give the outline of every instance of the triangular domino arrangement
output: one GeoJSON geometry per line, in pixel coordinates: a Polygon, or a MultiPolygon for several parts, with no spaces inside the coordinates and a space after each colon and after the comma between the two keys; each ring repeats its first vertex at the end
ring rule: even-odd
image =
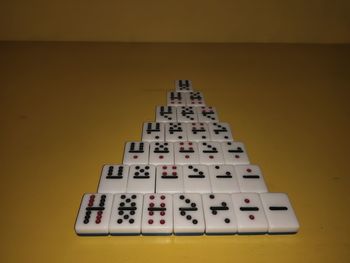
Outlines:
{"type": "Polygon", "coordinates": [[[84,194],[75,225],[77,235],[195,235],[246,234],[273,234],[296,233],[300,227],[287,195],[283,193],[269,193],[259,166],[250,164],[244,144],[233,140],[230,125],[219,121],[216,109],[205,105],[203,94],[192,89],[191,80],[176,80],[176,90],[167,93],[167,106],[157,106],[156,111],[156,122],[144,122],[141,142],[127,142],[125,146],[123,164],[108,164],[103,167],[97,193],[84,194]]]}

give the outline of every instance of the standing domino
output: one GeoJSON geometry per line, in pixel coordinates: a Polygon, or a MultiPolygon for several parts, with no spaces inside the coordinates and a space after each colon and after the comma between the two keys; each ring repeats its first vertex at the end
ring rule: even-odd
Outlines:
{"type": "Polygon", "coordinates": [[[164,141],[165,139],[165,130],[164,123],[156,122],[147,122],[143,124],[142,141],[150,142],[157,141],[164,141]]]}
{"type": "Polygon", "coordinates": [[[202,93],[200,92],[188,92],[190,93],[185,93],[187,94],[186,99],[186,105],[189,106],[201,106],[205,105],[204,97],[202,93]]]}
{"type": "Polygon", "coordinates": [[[171,235],[173,230],[173,217],[172,200],[172,196],[168,194],[145,194],[144,197],[143,211],[141,231],[143,235],[171,235]]]}
{"type": "Polygon", "coordinates": [[[136,164],[148,164],[149,160],[149,143],[145,142],[127,142],[125,146],[123,164],[129,165],[136,164]]]}
{"type": "Polygon", "coordinates": [[[198,121],[201,122],[218,122],[218,115],[215,107],[207,106],[203,106],[201,107],[197,107],[198,121]]]}
{"type": "Polygon", "coordinates": [[[200,163],[209,165],[212,164],[224,164],[224,157],[223,152],[221,148],[221,144],[218,142],[199,142],[198,145],[200,159],[200,163]]]}
{"type": "Polygon", "coordinates": [[[199,155],[197,143],[193,142],[175,142],[174,144],[175,164],[182,164],[180,165],[189,164],[199,164],[199,155]]]}
{"type": "Polygon", "coordinates": [[[131,167],[130,165],[129,176],[127,186],[127,193],[154,193],[155,191],[155,180],[156,176],[155,171],[155,166],[151,165],[132,165],[131,167]]]}
{"type": "Polygon", "coordinates": [[[255,193],[233,193],[232,196],[233,204],[238,226],[238,233],[248,233],[252,234],[262,233],[266,233],[268,228],[268,224],[261,201],[259,194],[255,193]]]}
{"type": "Polygon", "coordinates": [[[247,154],[245,148],[244,144],[240,142],[222,142],[221,145],[223,151],[225,162],[225,164],[239,165],[240,164],[249,164],[249,159],[247,154]]]}
{"type": "Polygon", "coordinates": [[[268,233],[294,233],[298,232],[299,228],[299,223],[296,217],[293,209],[287,195],[283,193],[264,193],[260,195],[265,212],[268,222],[269,227],[268,228],[268,233]]]}
{"type": "Polygon", "coordinates": [[[183,176],[182,166],[174,165],[159,165],[161,166],[157,166],[156,183],[156,192],[159,193],[180,193],[184,191],[184,187],[183,176]]]}
{"type": "Polygon", "coordinates": [[[180,122],[197,122],[198,120],[196,109],[195,108],[197,107],[187,106],[183,106],[181,107],[177,107],[176,112],[177,110],[177,121],[180,122]]]}
{"type": "Polygon", "coordinates": [[[184,165],[183,167],[184,183],[184,192],[187,193],[210,193],[211,189],[208,169],[206,165],[184,165]]]}
{"type": "Polygon", "coordinates": [[[165,164],[174,164],[174,153],[173,144],[169,142],[153,142],[151,143],[150,144],[150,150],[149,163],[152,164],[156,165],[165,164]]]}
{"type": "Polygon", "coordinates": [[[157,106],[156,109],[156,122],[176,122],[176,108],[172,106],[157,106]]]}
{"type": "Polygon", "coordinates": [[[235,168],[241,192],[254,192],[259,193],[268,192],[268,190],[263,177],[260,169],[259,166],[255,165],[236,165],[235,168]]]}
{"type": "Polygon", "coordinates": [[[109,226],[109,231],[111,235],[139,235],[141,231],[141,221],[143,198],[143,194],[128,194],[124,193],[114,195],[114,198],[109,226]]]}
{"type": "Polygon", "coordinates": [[[186,126],[188,138],[189,141],[196,141],[194,142],[203,141],[210,141],[211,139],[208,126],[206,123],[202,122],[198,122],[196,123],[188,123],[186,126]]]}
{"type": "Polygon", "coordinates": [[[176,91],[179,92],[191,92],[193,91],[192,86],[192,81],[190,80],[176,80],[175,83],[176,91]]]}
{"type": "Polygon", "coordinates": [[[181,141],[186,141],[187,139],[186,131],[185,127],[185,123],[181,123],[177,122],[175,123],[166,123],[165,128],[166,129],[165,133],[165,137],[166,141],[170,142],[181,141]]]}
{"type": "Polygon", "coordinates": [[[237,232],[237,224],[236,219],[233,208],[232,200],[230,194],[202,194],[204,213],[206,225],[206,234],[210,235],[211,234],[232,234],[237,232]]]}
{"type": "Polygon", "coordinates": [[[177,194],[173,195],[174,231],[174,235],[202,235],[205,230],[205,226],[201,196],[200,194],[186,194],[180,193],[182,194],[177,194]]]}
{"type": "Polygon", "coordinates": [[[76,221],[75,230],[78,235],[108,235],[109,231],[108,228],[110,217],[113,198],[113,194],[86,194],[83,196],[81,204],[76,221]]]}
{"type": "Polygon", "coordinates": [[[208,124],[211,138],[212,141],[221,141],[219,142],[228,141],[233,141],[232,133],[230,127],[231,126],[227,123],[225,123],[219,122],[221,123],[215,122],[213,122],[208,124]]]}
{"type": "Polygon", "coordinates": [[[185,106],[186,104],[185,100],[186,94],[181,92],[177,92],[171,91],[167,93],[167,105],[170,106],[185,106]]]}
{"type": "Polygon", "coordinates": [[[215,193],[235,193],[240,192],[240,190],[234,166],[230,165],[211,165],[209,166],[209,170],[212,192],[215,193]]]}
{"type": "Polygon", "coordinates": [[[129,169],[129,167],[125,165],[104,165],[101,174],[100,180],[99,182],[98,193],[121,193],[126,191],[127,181],[129,169]]]}

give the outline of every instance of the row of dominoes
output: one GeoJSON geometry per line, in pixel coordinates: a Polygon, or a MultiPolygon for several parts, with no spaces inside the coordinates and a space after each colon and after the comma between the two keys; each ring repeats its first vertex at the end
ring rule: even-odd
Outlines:
{"type": "Polygon", "coordinates": [[[186,193],[172,194],[133,194],[129,193],[121,194],[106,194],[97,193],[93,194],[84,194],[76,225],[76,232],[80,235],[169,235],[173,233],[177,235],[227,234],[294,233],[298,230],[299,225],[287,195],[283,193],[265,193],[261,194],[253,193],[221,194],[192,194],[186,193]]]}
{"type": "Polygon", "coordinates": [[[227,141],[233,141],[232,132],[229,124],[227,123],[212,122],[212,123],[195,122],[191,123],[173,122],[164,123],[158,122],[146,122],[143,126],[142,137],[142,141],[150,142],[157,141],[166,141],[170,142],[179,141],[220,141],[218,142],[227,141]]]}
{"type": "Polygon", "coordinates": [[[172,106],[201,106],[205,105],[204,97],[202,93],[198,91],[183,92],[171,91],[167,93],[167,105],[172,106]]]}
{"type": "Polygon", "coordinates": [[[102,170],[98,190],[99,193],[223,193],[254,192],[259,193],[268,192],[261,170],[257,165],[183,165],[162,165],[158,166],[148,165],[105,165],[102,170]]]}
{"type": "Polygon", "coordinates": [[[215,107],[207,106],[196,107],[190,106],[156,106],[156,122],[182,122],[189,123],[202,122],[207,123],[214,122],[218,122],[219,120],[217,111],[215,107]]]}
{"type": "Polygon", "coordinates": [[[173,233],[177,235],[253,233],[294,233],[298,231],[299,224],[286,194],[278,193],[269,193],[259,167],[250,163],[244,144],[233,140],[232,132],[229,123],[220,122],[215,107],[206,106],[203,94],[192,89],[192,82],[188,80],[176,80],[176,91],[167,92],[167,106],[156,106],[156,122],[143,123],[142,142],[127,142],[124,150],[123,165],[105,165],[102,170],[97,194],[84,194],[75,225],[76,232],[80,235],[139,235],[162,235],[173,233]]]}
{"type": "Polygon", "coordinates": [[[169,164],[230,164],[234,165],[243,164],[249,164],[249,160],[243,143],[239,142],[214,142],[209,142],[160,142],[129,142],[125,144],[123,163],[127,165],[138,164],[152,164],[156,165],[169,164]]]}

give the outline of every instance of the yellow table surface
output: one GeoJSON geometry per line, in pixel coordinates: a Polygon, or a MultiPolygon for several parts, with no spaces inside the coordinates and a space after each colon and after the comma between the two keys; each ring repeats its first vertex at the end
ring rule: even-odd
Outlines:
{"type": "Polygon", "coordinates": [[[349,153],[350,45],[193,44],[30,43],[0,43],[1,186],[0,261],[6,262],[268,262],[350,262],[349,153]],[[166,91],[174,89],[174,79],[191,79],[197,89],[203,92],[208,105],[217,106],[220,120],[231,123],[235,139],[245,143],[252,162],[261,166],[270,192],[288,192],[301,225],[300,233],[293,235],[269,236],[129,237],[77,237],[73,228],[82,193],[96,191],[102,165],[106,163],[121,163],[124,141],[140,140],[142,122],[154,120],[155,106],[166,104],[166,91]]]}

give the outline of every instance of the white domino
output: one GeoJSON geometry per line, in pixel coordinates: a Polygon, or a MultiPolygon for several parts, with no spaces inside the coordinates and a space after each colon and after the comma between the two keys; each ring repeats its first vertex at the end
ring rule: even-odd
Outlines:
{"type": "Polygon", "coordinates": [[[187,193],[209,193],[211,192],[211,188],[208,169],[206,165],[184,165],[183,167],[184,185],[184,192],[187,193]]]}
{"type": "Polygon", "coordinates": [[[219,122],[221,123],[215,122],[213,122],[208,124],[211,138],[212,141],[221,141],[219,142],[228,141],[233,141],[233,138],[231,129],[229,124],[227,123],[219,122]]]}
{"type": "Polygon", "coordinates": [[[233,208],[233,205],[231,197],[229,194],[218,194],[206,194],[202,195],[206,228],[205,232],[209,235],[212,234],[233,234],[237,232],[237,223],[233,208]]]}
{"type": "Polygon", "coordinates": [[[268,192],[267,186],[266,185],[261,171],[258,165],[236,165],[235,168],[240,188],[241,192],[252,192],[261,193],[268,192]]]}
{"type": "Polygon", "coordinates": [[[191,92],[193,91],[192,82],[191,80],[176,80],[175,83],[175,87],[177,92],[191,92]]]}
{"type": "Polygon", "coordinates": [[[106,164],[108,165],[104,165],[102,170],[98,188],[98,192],[101,193],[121,193],[126,192],[127,181],[128,177],[129,167],[126,165],[118,165],[106,164]]]}
{"type": "Polygon", "coordinates": [[[170,106],[185,106],[186,104],[186,94],[182,92],[177,92],[171,91],[167,93],[167,105],[170,106]]]}
{"type": "Polygon", "coordinates": [[[159,193],[182,193],[184,190],[184,186],[183,175],[182,166],[176,165],[161,165],[156,167],[156,192],[159,193]]]}
{"type": "Polygon", "coordinates": [[[200,163],[209,165],[212,164],[224,164],[225,162],[223,153],[220,142],[199,142],[198,145],[200,163]]]}
{"type": "Polygon", "coordinates": [[[167,164],[174,164],[174,151],[173,144],[170,142],[151,142],[150,145],[149,163],[154,165],[167,164]]]}
{"type": "Polygon", "coordinates": [[[165,126],[165,139],[167,142],[186,141],[187,141],[187,139],[186,128],[185,123],[175,122],[177,123],[166,123],[165,126]]]}
{"type": "Polygon", "coordinates": [[[192,91],[194,92],[190,92],[186,93],[186,105],[189,106],[201,106],[205,105],[205,102],[204,97],[202,93],[197,91],[192,91]]]}
{"type": "Polygon", "coordinates": [[[115,194],[114,197],[109,225],[109,231],[111,235],[139,235],[141,232],[141,222],[143,199],[143,194],[132,194],[124,193],[122,194],[115,194]]]}
{"type": "Polygon", "coordinates": [[[255,234],[262,233],[266,233],[268,229],[268,224],[261,201],[259,194],[255,193],[233,193],[232,196],[234,211],[236,216],[238,228],[238,233],[255,234]]]}
{"type": "Polygon", "coordinates": [[[127,142],[125,146],[123,164],[129,165],[136,164],[148,164],[149,160],[149,143],[145,142],[127,142]]]}
{"type": "Polygon", "coordinates": [[[236,193],[240,192],[240,190],[238,182],[236,173],[235,168],[233,165],[211,165],[209,166],[209,170],[212,192],[215,193],[236,193]]]}
{"type": "Polygon", "coordinates": [[[199,154],[198,147],[197,143],[188,141],[186,142],[175,142],[174,145],[174,150],[175,164],[183,165],[188,164],[199,164],[199,154]]]}
{"type": "Polygon", "coordinates": [[[209,131],[208,124],[203,122],[199,122],[195,123],[187,123],[186,127],[188,139],[190,141],[198,142],[203,141],[210,141],[211,139],[209,131]]]}
{"type": "Polygon", "coordinates": [[[240,164],[249,164],[249,160],[244,144],[240,142],[222,142],[221,145],[223,151],[225,162],[225,164],[239,165],[240,164]]]}
{"type": "Polygon", "coordinates": [[[143,212],[142,219],[141,231],[143,235],[171,235],[173,231],[173,216],[172,199],[172,195],[168,194],[144,194],[143,212]]]}
{"type": "Polygon", "coordinates": [[[199,194],[179,193],[181,194],[173,194],[173,206],[174,228],[174,235],[202,235],[205,230],[205,225],[201,195],[199,194]]]}
{"type": "Polygon", "coordinates": [[[183,107],[178,107],[176,108],[177,114],[177,121],[180,122],[187,122],[185,123],[197,122],[198,120],[197,114],[196,107],[188,106],[181,106],[183,107]]]}
{"type": "Polygon", "coordinates": [[[287,195],[283,193],[262,193],[260,195],[265,212],[268,222],[268,232],[276,234],[290,233],[294,233],[298,232],[299,228],[299,223],[296,217],[292,206],[287,195]]]}
{"type": "Polygon", "coordinates": [[[164,123],[158,122],[147,122],[143,124],[142,141],[147,142],[160,141],[164,141],[165,139],[165,130],[164,123]]]}
{"type": "Polygon", "coordinates": [[[157,106],[156,109],[156,122],[175,122],[177,121],[176,116],[176,107],[172,106],[157,106]]]}
{"type": "Polygon", "coordinates": [[[207,106],[203,106],[201,107],[197,107],[197,111],[198,119],[199,122],[219,122],[218,115],[215,107],[207,106]]]}
{"type": "Polygon", "coordinates": [[[155,166],[153,165],[131,165],[130,167],[128,180],[127,187],[127,193],[154,193],[155,191],[155,178],[156,180],[155,166]]]}
{"type": "Polygon", "coordinates": [[[95,193],[85,194],[82,199],[75,226],[75,230],[78,235],[108,235],[109,231],[109,223],[113,198],[113,194],[95,193]]]}

